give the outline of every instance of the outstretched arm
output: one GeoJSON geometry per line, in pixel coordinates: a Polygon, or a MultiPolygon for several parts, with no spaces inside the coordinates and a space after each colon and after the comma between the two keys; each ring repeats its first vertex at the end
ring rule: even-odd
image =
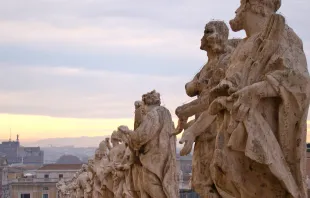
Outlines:
{"type": "Polygon", "coordinates": [[[204,132],[214,121],[216,119],[216,115],[210,115],[208,111],[204,111],[195,122],[189,128],[185,130],[180,141],[180,144],[186,143],[180,152],[180,155],[183,156],[189,154],[192,148],[192,146],[197,136],[198,136],[204,132]]]}

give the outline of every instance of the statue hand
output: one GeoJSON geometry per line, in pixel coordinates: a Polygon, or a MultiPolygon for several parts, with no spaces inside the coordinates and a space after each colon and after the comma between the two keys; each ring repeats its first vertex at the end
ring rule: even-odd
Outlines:
{"type": "Polygon", "coordinates": [[[181,133],[184,129],[186,127],[187,121],[189,119],[181,119],[181,117],[178,121],[178,124],[176,128],[174,133],[171,134],[173,135],[177,135],[181,133]]]}
{"type": "Polygon", "coordinates": [[[228,96],[227,101],[232,101],[234,102],[231,113],[235,120],[240,122],[244,120],[246,116],[250,109],[255,109],[257,106],[261,98],[256,95],[256,91],[257,87],[253,86],[248,86],[234,93],[229,97],[228,96]]]}
{"type": "Polygon", "coordinates": [[[186,133],[186,130],[183,134],[183,135],[180,141],[178,142],[181,144],[185,143],[183,147],[180,152],[180,155],[183,156],[187,155],[191,152],[193,143],[194,143],[195,139],[194,135],[191,133],[186,133]]]}
{"type": "Polygon", "coordinates": [[[227,101],[227,97],[220,97],[216,99],[210,104],[208,111],[210,115],[214,115],[218,114],[218,113],[226,108],[225,106],[226,106],[227,101]]]}
{"type": "Polygon", "coordinates": [[[175,113],[179,118],[182,112],[182,106],[180,106],[176,108],[175,113]]]}
{"type": "Polygon", "coordinates": [[[118,163],[116,163],[115,165],[114,163],[114,168],[117,170],[122,170],[123,169],[123,165],[122,165],[118,163]]]}
{"type": "Polygon", "coordinates": [[[124,170],[129,170],[130,169],[130,165],[126,164],[124,164],[123,167],[124,170]]]}

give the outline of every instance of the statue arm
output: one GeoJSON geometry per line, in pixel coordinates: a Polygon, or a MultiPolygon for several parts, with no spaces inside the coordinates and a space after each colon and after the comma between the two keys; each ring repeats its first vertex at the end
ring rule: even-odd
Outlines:
{"type": "Polygon", "coordinates": [[[181,119],[185,119],[195,115],[195,114],[200,113],[208,109],[208,94],[203,94],[201,97],[194,100],[177,108],[175,114],[181,119]]]}
{"type": "Polygon", "coordinates": [[[191,97],[193,97],[197,95],[198,95],[199,89],[199,83],[198,78],[200,74],[200,72],[198,72],[195,76],[192,81],[188,82],[185,86],[185,90],[187,95],[191,97]]]}
{"type": "Polygon", "coordinates": [[[204,111],[199,117],[189,128],[185,130],[180,141],[180,144],[186,143],[180,152],[181,157],[190,153],[192,149],[192,146],[197,136],[198,136],[204,132],[214,121],[216,119],[216,115],[210,115],[208,111],[204,111]]]}
{"type": "Polygon", "coordinates": [[[194,100],[189,103],[183,105],[177,108],[175,112],[179,119],[178,121],[178,125],[173,135],[177,135],[183,131],[183,129],[186,129],[193,124],[194,121],[188,122],[190,123],[187,122],[188,118],[202,112],[207,110],[209,106],[209,102],[208,93],[204,93],[206,94],[202,94],[202,96],[194,100]]]}
{"type": "Polygon", "coordinates": [[[159,120],[159,115],[157,111],[155,110],[153,110],[149,112],[148,113],[143,121],[137,129],[128,133],[134,150],[138,150],[146,143],[154,137],[160,128],[161,126],[161,124],[159,120]]]}

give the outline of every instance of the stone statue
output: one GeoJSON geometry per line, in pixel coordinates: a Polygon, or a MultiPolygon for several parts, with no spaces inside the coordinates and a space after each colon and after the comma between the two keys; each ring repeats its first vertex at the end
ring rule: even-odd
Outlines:
{"type": "MultiPolygon", "coordinates": [[[[280,197],[307,198],[305,165],[306,153],[306,121],[309,104],[310,80],[302,42],[292,29],[286,25],[284,17],[275,13],[281,7],[281,0],[241,0],[241,4],[236,13],[236,17],[229,22],[233,31],[245,30],[247,37],[243,39],[232,54],[225,77],[210,93],[210,103],[208,112],[201,114],[199,118],[205,116],[205,124],[211,116],[216,116],[217,130],[213,159],[210,167],[212,179],[219,194],[224,198],[239,197],[243,198],[280,197]]],[[[198,119],[191,127],[204,129],[206,125],[199,127],[198,119]]]]}
{"type": "Polygon", "coordinates": [[[91,169],[89,166],[90,165],[83,164],[82,167],[81,171],[76,179],[77,189],[77,197],[80,198],[91,198],[92,196],[92,186],[93,182],[92,178],[91,169]]]}
{"type": "Polygon", "coordinates": [[[80,172],[75,173],[71,179],[72,180],[66,181],[63,179],[61,179],[57,184],[56,182],[56,186],[58,194],[58,198],[76,198],[77,196],[77,190],[78,186],[76,180],[79,173],[80,172]]]}
{"type": "Polygon", "coordinates": [[[114,197],[118,197],[120,198],[124,197],[123,190],[125,183],[125,178],[124,171],[116,168],[122,163],[126,148],[125,144],[124,143],[120,143],[122,140],[119,136],[117,131],[113,131],[112,135],[111,136],[111,141],[113,146],[109,153],[109,157],[111,165],[113,168],[112,175],[113,173],[113,187],[114,197]]]}
{"type": "Polygon", "coordinates": [[[141,101],[135,101],[134,106],[135,104],[135,111],[134,126],[134,130],[139,127],[142,121],[142,118],[144,113],[143,106],[143,102],[141,101]]]}
{"type": "MultiPolygon", "coordinates": [[[[130,141],[127,136],[119,131],[118,132],[118,136],[123,140],[121,141],[125,142],[126,148],[122,163],[117,166],[117,169],[120,170],[124,171],[125,175],[125,184],[123,189],[124,195],[125,198],[139,198],[140,192],[141,192],[140,188],[141,184],[141,172],[142,168],[141,163],[139,157],[139,153],[127,145],[130,141]]],[[[142,121],[145,114],[142,101],[135,101],[134,106],[135,104],[134,130],[136,130],[140,125],[142,121]]]]}
{"type": "MultiPolygon", "coordinates": [[[[179,123],[176,133],[180,133],[184,129],[188,128],[196,120],[202,112],[207,110],[209,106],[209,92],[214,87],[224,78],[226,69],[229,62],[230,56],[234,48],[228,45],[228,40],[229,30],[226,24],[221,21],[211,21],[205,25],[204,35],[201,40],[201,50],[207,51],[208,61],[200,71],[196,75],[193,80],[186,84],[186,93],[191,97],[197,96],[197,99],[187,104],[182,105],[176,109],[176,113],[179,119],[179,123]],[[187,124],[188,117],[195,115],[196,119],[188,123],[187,124]]],[[[193,179],[191,184],[194,190],[203,198],[219,197],[211,178],[209,167],[213,157],[216,133],[216,124],[214,121],[216,116],[211,116],[209,115],[212,125],[204,130],[186,130],[183,134],[180,143],[185,142],[185,145],[181,151],[180,155],[187,155],[191,150],[195,140],[195,144],[192,165],[193,163],[192,177],[193,179]]],[[[235,39],[234,42],[235,46],[239,40],[235,39]]]]}
{"type": "Polygon", "coordinates": [[[67,195],[66,184],[64,180],[62,178],[57,184],[56,182],[56,186],[58,194],[58,198],[64,198],[68,197],[65,195],[67,195]]]}
{"type": "Polygon", "coordinates": [[[133,131],[129,130],[127,126],[120,126],[117,130],[127,135],[129,140],[127,143],[135,152],[139,153],[139,158],[142,165],[141,176],[141,194],[141,198],[175,198],[179,197],[178,186],[178,175],[176,172],[176,138],[172,135],[174,131],[174,125],[169,111],[164,107],[160,105],[160,94],[155,91],[142,95],[142,100],[145,111],[145,115],[142,120],[140,126],[133,131]]]}
{"type": "Polygon", "coordinates": [[[139,198],[139,192],[140,194],[139,185],[140,187],[139,179],[140,181],[139,173],[136,169],[136,163],[134,154],[130,148],[128,147],[127,146],[121,163],[116,165],[116,170],[121,171],[124,175],[124,180],[122,183],[122,197],[125,198],[139,198]]]}
{"type": "Polygon", "coordinates": [[[93,198],[113,198],[114,196],[113,192],[112,169],[110,166],[110,161],[108,157],[108,152],[111,148],[109,140],[109,138],[107,138],[101,142],[98,149],[96,149],[92,167],[91,167],[93,174],[94,172],[93,183],[93,198]]]}

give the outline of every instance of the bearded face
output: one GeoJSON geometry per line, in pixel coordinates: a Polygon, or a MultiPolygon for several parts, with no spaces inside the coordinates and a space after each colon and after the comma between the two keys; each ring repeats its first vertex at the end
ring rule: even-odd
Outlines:
{"type": "Polygon", "coordinates": [[[236,15],[234,19],[233,19],[229,22],[232,30],[235,32],[237,32],[244,29],[245,18],[246,4],[247,3],[241,2],[241,6],[237,9],[235,13],[236,13],[236,15]]]}
{"type": "Polygon", "coordinates": [[[223,51],[224,46],[223,45],[222,37],[221,36],[217,30],[215,26],[209,23],[210,24],[207,24],[205,28],[204,35],[201,40],[201,44],[200,49],[206,51],[211,50],[214,52],[218,53],[222,51],[223,51]]]}

